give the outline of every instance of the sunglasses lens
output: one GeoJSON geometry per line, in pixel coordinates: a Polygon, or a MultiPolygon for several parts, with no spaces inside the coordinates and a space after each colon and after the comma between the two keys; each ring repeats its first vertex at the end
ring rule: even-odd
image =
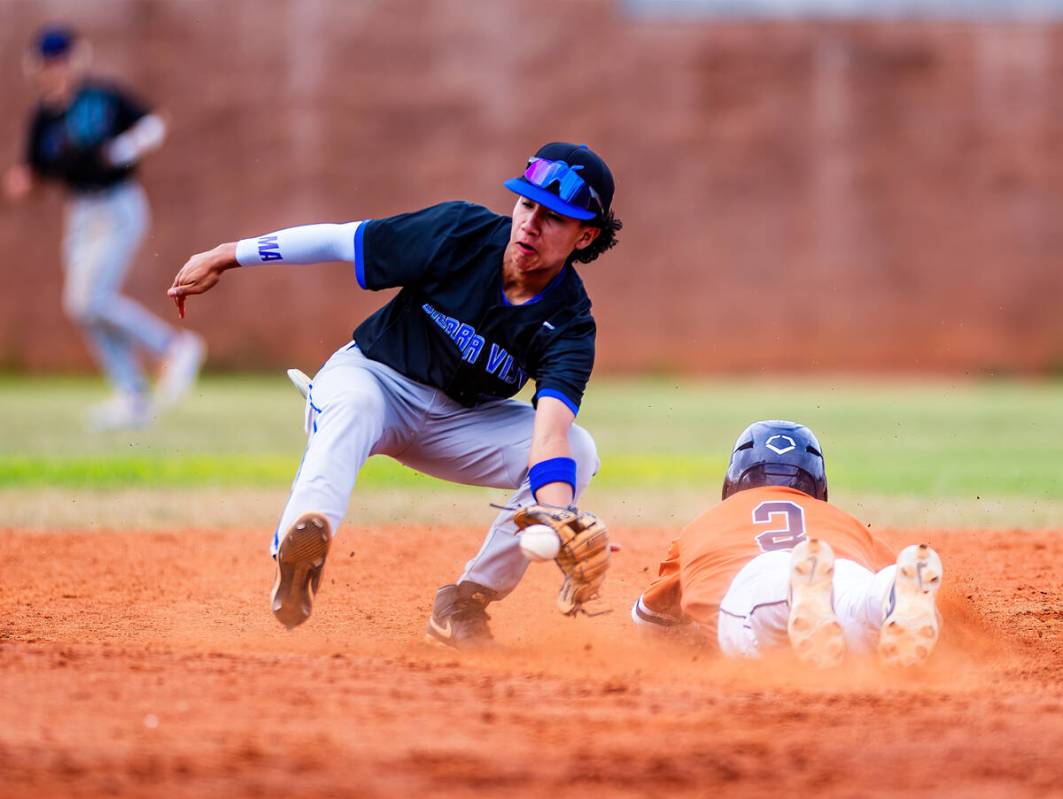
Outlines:
{"type": "Polygon", "coordinates": [[[554,162],[541,159],[533,159],[529,165],[524,175],[527,180],[537,186],[545,188],[555,181],[560,180],[562,175],[568,170],[567,166],[560,162],[554,162]]]}
{"type": "Polygon", "coordinates": [[[572,202],[584,208],[587,208],[587,201],[589,194],[585,181],[573,170],[569,170],[560,178],[559,189],[559,195],[567,202],[572,202]]]}
{"type": "Polygon", "coordinates": [[[543,188],[550,188],[556,181],[558,195],[563,200],[577,205],[585,209],[590,207],[591,193],[589,187],[576,171],[563,162],[534,158],[530,162],[524,174],[524,178],[534,185],[543,188]]]}

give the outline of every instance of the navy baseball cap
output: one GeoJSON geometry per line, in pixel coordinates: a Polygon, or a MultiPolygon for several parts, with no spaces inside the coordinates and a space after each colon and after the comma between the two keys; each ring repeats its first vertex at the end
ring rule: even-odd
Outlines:
{"type": "Polygon", "coordinates": [[[505,181],[506,188],[562,215],[583,221],[600,220],[608,215],[614,192],[614,179],[605,161],[586,145],[563,142],[553,142],[542,146],[530,160],[522,176],[505,181]]]}
{"type": "Polygon", "coordinates": [[[63,58],[69,54],[75,38],[73,31],[66,27],[60,26],[50,26],[39,33],[35,43],[36,53],[45,60],[63,58]]]}

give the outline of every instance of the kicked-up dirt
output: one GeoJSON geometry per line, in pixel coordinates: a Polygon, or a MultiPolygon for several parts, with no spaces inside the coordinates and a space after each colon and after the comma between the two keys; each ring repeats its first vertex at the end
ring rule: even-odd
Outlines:
{"type": "Polygon", "coordinates": [[[490,609],[498,650],[462,656],[423,643],[424,626],[436,586],[453,579],[480,542],[478,530],[398,526],[339,531],[312,619],[290,632],[272,619],[267,600],[273,573],[263,532],[90,533],[0,531],[0,792],[6,799],[111,796],[520,797],[663,796],[998,797],[1058,796],[1063,779],[1063,538],[1059,532],[889,531],[892,545],[929,540],[943,556],[945,635],[927,667],[891,674],[871,662],[852,662],[835,672],[808,672],[785,654],[755,663],[727,661],[690,647],[646,642],[629,623],[628,611],[675,530],[615,530],[624,550],[617,555],[602,605],[613,613],[593,618],[564,619],[553,606],[559,576],[553,565],[533,565],[518,591],[490,609]]]}

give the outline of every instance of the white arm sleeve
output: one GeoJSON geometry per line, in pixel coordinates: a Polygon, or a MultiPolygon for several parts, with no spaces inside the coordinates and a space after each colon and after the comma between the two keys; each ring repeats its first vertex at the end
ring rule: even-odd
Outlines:
{"type": "Polygon", "coordinates": [[[166,125],[162,118],[150,113],[136,122],[131,128],[113,139],[106,146],[106,156],[112,165],[122,167],[135,163],[145,154],[160,147],[166,135],[166,125]]]}
{"type": "Polygon", "coordinates": [[[241,267],[265,264],[311,264],[332,261],[355,262],[355,234],[362,221],[341,224],[313,224],[284,229],[254,238],[242,239],[237,243],[236,258],[241,267]]]}

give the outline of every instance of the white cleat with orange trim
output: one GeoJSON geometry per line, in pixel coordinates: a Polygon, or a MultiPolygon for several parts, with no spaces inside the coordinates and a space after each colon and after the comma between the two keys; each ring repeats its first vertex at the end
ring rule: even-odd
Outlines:
{"type": "Polygon", "coordinates": [[[827,542],[813,538],[801,542],[792,550],[790,566],[790,608],[788,624],[788,633],[791,646],[799,660],[819,668],[828,668],[839,665],[845,656],[846,648],[843,628],[833,609],[834,552],[827,542]]]}
{"type": "Polygon", "coordinates": [[[941,584],[943,569],[939,555],[926,543],[906,547],[898,556],[895,582],[887,601],[878,649],[882,662],[891,666],[907,667],[919,664],[926,660],[934,649],[940,633],[940,620],[936,605],[936,596],[941,584]]]}

